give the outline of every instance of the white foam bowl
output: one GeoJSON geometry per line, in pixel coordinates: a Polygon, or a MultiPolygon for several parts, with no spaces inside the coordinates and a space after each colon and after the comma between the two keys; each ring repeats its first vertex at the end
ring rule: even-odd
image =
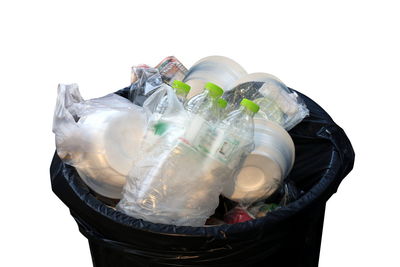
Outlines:
{"type": "Polygon", "coordinates": [[[230,89],[235,82],[243,76],[247,74],[243,67],[233,60],[229,58],[221,56],[210,56],[201,59],[194,64],[188,71],[183,81],[191,86],[191,90],[188,95],[188,99],[189,98],[202,92],[204,87],[205,83],[210,82],[214,83],[219,86],[223,89],[226,90],[230,89]]]}
{"type": "Polygon", "coordinates": [[[108,110],[104,110],[89,114],[78,121],[79,125],[87,135],[85,139],[90,140],[88,145],[85,148],[83,160],[77,167],[78,173],[88,186],[97,193],[107,197],[117,199],[121,198],[122,189],[126,181],[126,177],[134,163],[134,160],[137,155],[141,141],[143,137],[146,123],[144,114],[138,110],[108,110]]]}
{"type": "Polygon", "coordinates": [[[245,160],[241,169],[236,176],[226,183],[224,188],[222,194],[228,198],[238,202],[245,202],[249,203],[266,198],[275,192],[284,178],[288,175],[294,163],[295,152],[294,148],[294,144],[290,136],[282,127],[275,123],[262,118],[255,118],[254,121],[255,126],[254,135],[255,149],[245,160]]]}

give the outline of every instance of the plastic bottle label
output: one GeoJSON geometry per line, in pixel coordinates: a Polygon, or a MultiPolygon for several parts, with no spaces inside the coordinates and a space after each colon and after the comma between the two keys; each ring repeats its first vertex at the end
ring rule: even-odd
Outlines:
{"type": "Polygon", "coordinates": [[[234,138],[225,138],[222,143],[222,144],[217,151],[217,158],[223,162],[226,163],[232,160],[232,158],[237,151],[240,143],[241,142],[234,138]]]}

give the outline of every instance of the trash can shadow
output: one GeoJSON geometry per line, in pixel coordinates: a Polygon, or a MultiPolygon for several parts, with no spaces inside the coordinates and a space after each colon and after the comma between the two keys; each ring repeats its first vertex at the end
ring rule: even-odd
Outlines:
{"type": "MultiPolygon", "coordinates": [[[[299,93],[310,110],[310,115],[289,132],[295,144],[296,152],[296,159],[293,169],[287,178],[305,193],[297,200],[269,213],[265,217],[237,224],[216,226],[196,227],[155,224],[130,217],[112,208],[96,198],[82,181],[74,168],[63,163],[55,152],[50,169],[52,190],[68,207],[82,234],[88,239],[94,267],[158,266],[318,266],[320,248],[326,202],[337,190],[342,180],[353,168],[355,154],[350,142],[344,132],[319,105],[307,97],[299,93]]],[[[129,88],[124,88],[116,93],[126,97],[129,88]]]]}

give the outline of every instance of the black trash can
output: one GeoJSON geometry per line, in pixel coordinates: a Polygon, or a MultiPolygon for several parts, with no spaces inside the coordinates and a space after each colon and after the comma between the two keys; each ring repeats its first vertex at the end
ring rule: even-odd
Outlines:
{"type": "MultiPolygon", "coordinates": [[[[299,93],[310,110],[310,116],[289,132],[295,142],[296,158],[293,169],[287,179],[305,192],[300,198],[286,206],[268,213],[265,217],[241,223],[230,225],[195,227],[156,224],[133,218],[111,208],[96,198],[82,181],[74,168],[63,163],[55,153],[50,169],[52,189],[57,196],[69,207],[71,214],[78,224],[80,232],[89,240],[89,243],[94,267],[157,266],[289,266],[318,266],[319,255],[326,202],[336,191],[343,178],[351,171],[354,161],[354,152],[350,143],[343,130],[337,126],[326,112],[309,98],[299,93]]],[[[129,87],[116,92],[126,98],[129,87]]]]}

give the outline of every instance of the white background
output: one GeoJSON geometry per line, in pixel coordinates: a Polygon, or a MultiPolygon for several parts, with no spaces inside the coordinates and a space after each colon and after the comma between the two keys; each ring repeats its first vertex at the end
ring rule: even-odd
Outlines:
{"type": "Polygon", "coordinates": [[[400,235],[399,226],[399,134],[399,70],[400,54],[399,27],[400,23],[399,8],[392,1],[273,1],[187,1],[1,1],[0,6],[0,46],[1,170],[1,249],[0,266],[92,266],[87,240],[81,235],[67,208],[50,190],[49,166],[55,148],[51,125],[58,83],[78,83],[84,98],[97,97],[129,85],[131,65],[142,63],[154,65],[166,56],[174,55],[188,67],[200,58],[210,55],[224,55],[236,60],[249,72],[266,72],[276,75],[288,85],[309,96],[322,106],[347,133],[355,149],[356,159],[354,170],[345,178],[338,191],[328,202],[320,258],[320,266],[400,266],[398,255],[400,235]]]}

